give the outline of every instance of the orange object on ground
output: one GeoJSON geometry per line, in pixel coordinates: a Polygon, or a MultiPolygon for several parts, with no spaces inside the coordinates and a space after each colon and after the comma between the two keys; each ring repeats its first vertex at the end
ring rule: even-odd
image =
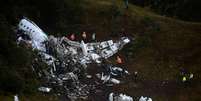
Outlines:
{"type": "Polygon", "coordinates": [[[123,63],[121,58],[118,56],[117,55],[117,60],[115,61],[119,64],[122,64],[123,63]]]}

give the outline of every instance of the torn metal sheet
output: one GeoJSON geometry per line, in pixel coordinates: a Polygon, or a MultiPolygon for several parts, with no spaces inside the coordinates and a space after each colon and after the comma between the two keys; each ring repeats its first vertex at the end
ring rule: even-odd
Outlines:
{"type": "Polygon", "coordinates": [[[152,101],[152,99],[148,97],[141,96],[139,100],[140,101],[152,101]]]}
{"type": "MultiPolygon", "coordinates": [[[[79,98],[86,99],[91,91],[96,89],[96,85],[101,85],[96,81],[92,81],[88,83],[82,81],[87,78],[92,79],[94,75],[87,75],[87,68],[91,63],[102,65],[104,60],[105,60],[117,53],[125,45],[131,41],[127,37],[123,37],[116,41],[111,40],[100,42],[85,43],[84,41],[76,42],[78,41],[73,41],[65,37],[55,37],[51,35],[47,36],[35,23],[26,18],[19,21],[17,36],[18,36],[17,43],[24,42],[28,45],[30,45],[33,49],[38,51],[38,57],[34,59],[32,67],[33,71],[34,71],[38,74],[39,78],[43,80],[45,87],[39,87],[38,90],[45,93],[52,92],[57,93],[57,95],[66,95],[72,101],[79,98]],[[47,68],[38,68],[40,62],[46,63],[47,68]]],[[[109,83],[118,84],[122,82],[115,77],[121,77],[130,74],[126,70],[116,66],[110,65],[104,65],[104,71],[99,73],[98,72],[96,76],[102,81],[102,84],[109,83]]],[[[129,98],[125,95],[119,95],[120,99],[129,98]]],[[[130,100],[121,100],[123,101],[132,101],[130,100]]]]}
{"type": "Polygon", "coordinates": [[[39,87],[38,90],[42,92],[46,92],[46,93],[50,92],[52,88],[44,87],[39,87]]]}
{"type": "Polygon", "coordinates": [[[122,93],[118,95],[119,94],[110,93],[109,96],[109,101],[133,101],[133,98],[125,94],[122,94],[122,93]]]}

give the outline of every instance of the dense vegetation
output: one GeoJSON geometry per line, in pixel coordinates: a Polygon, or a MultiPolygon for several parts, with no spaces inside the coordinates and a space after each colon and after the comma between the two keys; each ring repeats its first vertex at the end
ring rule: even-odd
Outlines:
{"type": "Polygon", "coordinates": [[[199,12],[201,9],[201,1],[199,0],[130,0],[131,3],[145,7],[149,7],[153,9],[155,11],[163,15],[165,15],[179,18],[180,19],[190,21],[201,21],[201,14],[199,12]]]}

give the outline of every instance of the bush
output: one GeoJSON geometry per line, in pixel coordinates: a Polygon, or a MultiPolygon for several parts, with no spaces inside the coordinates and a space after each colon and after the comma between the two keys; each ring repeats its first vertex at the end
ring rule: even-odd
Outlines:
{"type": "Polygon", "coordinates": [[[37,83],[37,81],[33,78],[35,78],[31,68],[32,60],[32,51],[25,48],[18,47],[16,44],[15,40],[15,36],[11,26],[4,16],[1,15],[0,18],[0,82],[0,90],[4,92],[13,93],[13,94],[25,92],[34,92],[33,88],[34,89],[36,89],[37,83]]]}

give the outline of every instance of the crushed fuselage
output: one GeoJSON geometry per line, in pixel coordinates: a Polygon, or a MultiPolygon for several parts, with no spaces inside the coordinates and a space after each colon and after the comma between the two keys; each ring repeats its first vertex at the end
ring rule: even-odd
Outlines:
{"type": "MultiPolygon", "coordinates": [[[[23,40],[23,41],[27,42],[31,45],[33,49],[38,51],[38,55],[40,59],[34,59],[37,60],[42,60],[49,67],[41,70],[38,69],[37,65],[33,64],[33,70],[37,70],[38,75],[42,78],[46,78],[46,82],[43,86],[38,88],[39,91],[46,92],[52,92],[50,91],[56,92],[59,94],[63,94],[67,95],[71,99],[82,98],[86,98],[90,90],[95,89],[95,84],[86,84],[80,81],[84,78],[93,78],[86,73],[88,64],[92,63],[103,64],[102,61],[112,56],[120,50],[126,44],[130,42],[130,41],[127,37],[123,37],[118,41],[115,42],[112,40],[100,42],[86,43],[83,41],[80,42],[72,41],[65,37],[55,37],[51,35],[47,36],[36,24],[31,21],[27,19],[22,19],[18,26],[18,43],[23,40]]],[[[127,71],[119,67],[111,66],[105,66],[107,72],[97,73],[96,77],[103,81],[102,85],[107,82],[118,84],[120,83],[120,81],[114,77],[129,74],[127,71]]]]}

